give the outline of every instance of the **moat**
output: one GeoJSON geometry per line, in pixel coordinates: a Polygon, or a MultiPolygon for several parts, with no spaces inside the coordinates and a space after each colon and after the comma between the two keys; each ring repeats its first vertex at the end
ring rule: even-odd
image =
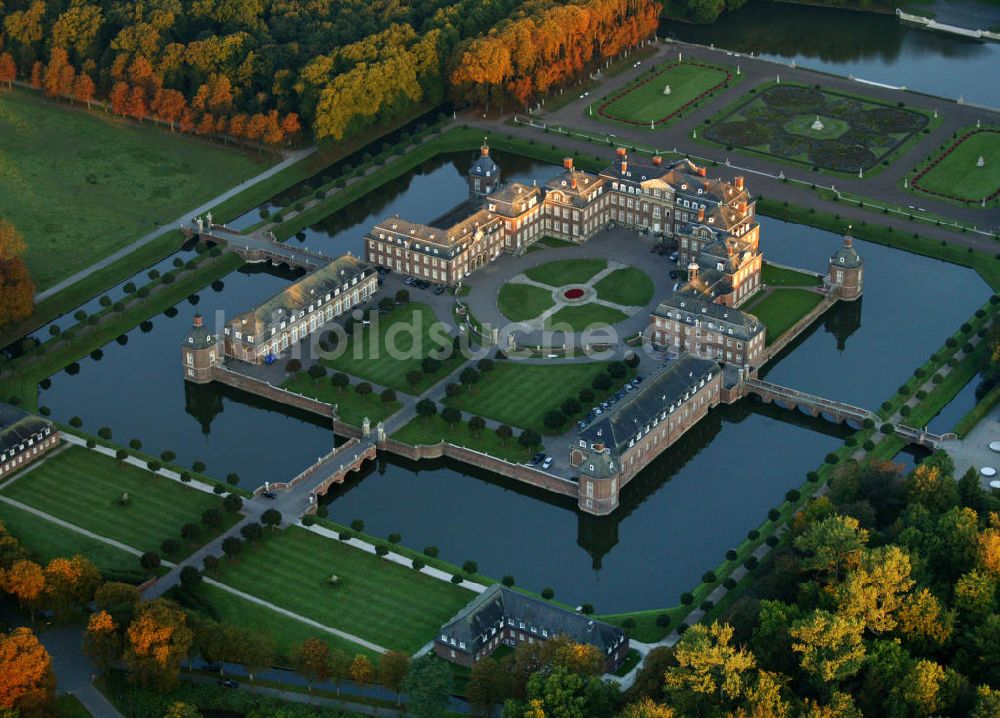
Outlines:
{"type": "MultiPolygon", "coordinates": [[[[566,602],[592,602],[601,612],[670,606],[754,526],[846,436],[846,429],[800,414],[745,401],[732,407],[719,407],[626,488],[620,509],[605,519],[581,515],[573,505],[447,461],[413,463],[382,457],[356,478],[329,494],[331,517],[344,523],[360,517],[373,535],[400,532],[408,546],[438,545],[443,558],[457,562],[474,559],[486,575],[513,574],[521,585],[536,591],[548,585],[566,602]]],[[[107,424],[121,444],[139,437],[146,452],[176,451],[180,465],[204,460],[211,475],[239,474],[245,487],[290,477],[329,449],[334,437],[324,423],[214,385],[196,386],[183,383],[178,366],[178,343],[196,309],[212,322],[217,311],[232,315],[270,296],[296,276],[259,267],[235,272],[176,306],[176,315],[153,317],[150,331],[131,330],[126,344],[109,343],[101,360],[81,359],[79,375],[57,374],[39,399],[61,421],[79,415],[90,432],[107,424]]],[[[988,295],[988,288],[971,270],[859,241],[870,279],[861,302],[836,305],[769,368],[768,379],[875,409],[988,295]],[[927,292],[927,277],[933,277],[935,292],[927,292]]],[[[394,212],[426,221],[450,207],[465,193],[464,172],[468,156],[439,157],[308,231],[303,245],[331,254],[360,250],[361,231],[394,212]]],[[[762,218],[762,246],[767,260],[820,270],[840,238],[830,233],[762,218]]],[[[497,154],[510,176],[525,180],[547,177],[549,167],[497,154]]]]}

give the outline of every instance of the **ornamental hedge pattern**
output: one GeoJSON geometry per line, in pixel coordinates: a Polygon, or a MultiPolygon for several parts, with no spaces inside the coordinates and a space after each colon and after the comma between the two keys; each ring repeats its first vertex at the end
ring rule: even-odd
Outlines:
{"type": "Polygon", "coordinates": [[[920,113],[832,92],[797,85],[775,85],[751,97],[708,129],[705,134],[706,139],[728,146],[753,150],[783,159],[810,164],[814,167],[843,172],[856,172],[870,169],[927,125],[928,118],[920,113]],[[839,137],[825,139],[812,138],[786,130],[787,125],[801,115],[816,115],[843,121],[849,127],[839,137]]]}
{"type": "MultiPolygon", "coordinates": [[[[989,132],[1000,134],[1000,129],[992,128],[977,128],[963,134],[951,145],[943,151],[917,173],[910,182],[911,187],[917,191],[967,204],[975,204],[981,202],[983,198],[974,198],[958,196],[930,189],[921,185],[919,181],[961,146],[960,145],[973,136],[980,133],[989,132]]],[[[986,201],[989,202],[1000,196],[1000,186],[994,191],[985,197],[986,201]]]]}
{"type": "Polygon", "coordinates": [[[642,79],[628,85],[620,91],[605,98],[597,109],[597,114],[606,119],[621,123],[635,126],[648,127],[650,123],[646,121],[639,121],[622,117],[611,113],[607,108],[627,95],[651,82],[658,80],[668,71],[683,64],[689,66],[702,67],[725,74],[725,79],[688,101],[672,112],[651,121],[657,125],[666,122],[679,116],[697,103],[709,97],[722,88],[728,85],[734,79],[731,71],[724,67],[707,63],[692,61],[683,62],[675,61],[663,66],[658,72],[649,74],[642,79]]]}

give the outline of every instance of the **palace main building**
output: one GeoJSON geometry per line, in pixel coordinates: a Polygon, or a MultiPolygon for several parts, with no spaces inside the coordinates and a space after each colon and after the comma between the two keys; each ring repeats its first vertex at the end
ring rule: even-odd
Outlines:
{"type": "MultiPolygon", "coordinates": [[[[470,201],[425,226],[394,217],[377,224],[366,236],[366,261],[405,274],[445,285],[456,285],[488,261],[493,261],[503,253],[521,253],[544,235],[581,244],[608,226],[622,226],[678,239],[682,267],[699,256],[710,246],[726,242],[727,268],[731,258],[756,251],[759,227],[754,218],[754,206],[740,176],[732,182],[707,178],[706,170],[686,160],[667,162],[660,156],[633,160],[624,148],[618,148],[614,162],[598,175],[576,169],[571,158],[564,159],[563,171],[540,186],[502,182],[502,171],[490,156],[485,142],[468,175],[470,201]]],[[[752,292],[752,263],[740,262],[735,272],[729,272],[732,296],[725,300],[733,307],[752,292]]],[[[718,257],[705,267],[708,273],[717,271],[718,257]]]]}

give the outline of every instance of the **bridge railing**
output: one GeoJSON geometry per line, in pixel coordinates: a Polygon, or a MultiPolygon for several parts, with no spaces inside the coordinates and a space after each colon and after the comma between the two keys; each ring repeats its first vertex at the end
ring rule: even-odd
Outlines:
{"type": "Polygon", "coordinates": [[[822,397],[757,379],[746,380],[746,384],[750,389],[768,393],[773,396],[793,400],[799,403],[833,410],[839,413],[860,418],[867,418],[873,415],[871,411],[842,402],[833,401],[822,397]]]}

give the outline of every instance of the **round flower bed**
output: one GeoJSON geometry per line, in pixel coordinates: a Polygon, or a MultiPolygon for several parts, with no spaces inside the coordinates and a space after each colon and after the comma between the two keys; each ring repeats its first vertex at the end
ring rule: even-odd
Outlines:
{"type": "Polygon", "coordinates": [[[573,288],[566,290],[563,294],[565,298],[571,300],[575,300],[581,298],[584,294],[583,289],[579,288],[573,288]]]}

